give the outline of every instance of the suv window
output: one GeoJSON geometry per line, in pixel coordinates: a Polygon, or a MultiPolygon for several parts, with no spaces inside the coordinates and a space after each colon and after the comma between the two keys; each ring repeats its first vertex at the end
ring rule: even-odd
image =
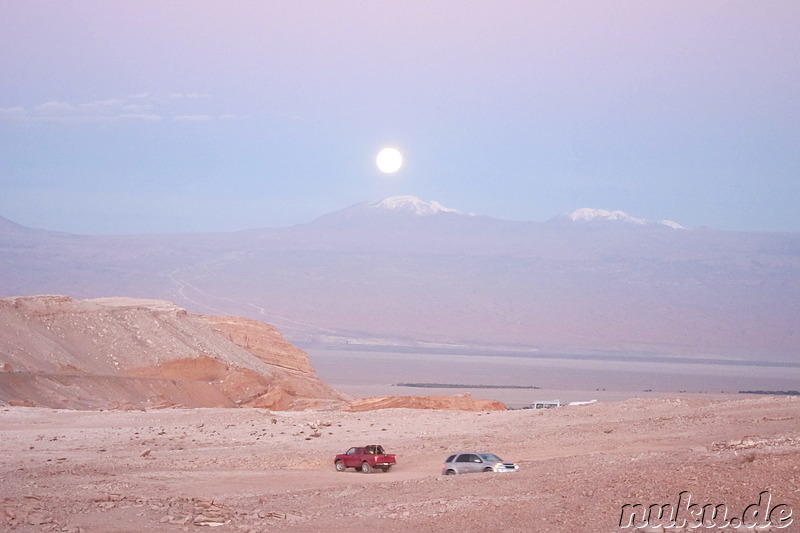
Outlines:
{"type": "Polygon", "coordinates": [[[456,460],[456,462],[470,462],[472,461],[471,457],[473,456],[470,454],[460,454],[456,460]]]}
{"type": "Polygon", "coordinates": [[[456,455],[455,454],[448,457],[445,462],[448,463],[453,462],[454,458],[455,460],[456,455]]]}

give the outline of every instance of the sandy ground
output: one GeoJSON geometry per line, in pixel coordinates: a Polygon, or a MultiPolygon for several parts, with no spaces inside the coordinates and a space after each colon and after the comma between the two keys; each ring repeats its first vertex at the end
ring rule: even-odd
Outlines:
{"type": "MultiPolygon", "coordinates": [[[[677,503],[681,491],[689,491],[693,503],[728,506],[729,517],[738,516],[768,490],[771,507],[782,504],[800,514],[800,397],[736,397],[725,400],[706,398],[649,398],[536,411],[467,412],[394,409],[364,413],[324,412],[272,412],[256,409],[178,409],[94,412],[15,407],[0,409],[0,530],[93,532],[190,531],[330,531],[471,532],[500,531],[604,533],[618,531],[622,505],[677,503]],[[348,447],[376,443],[399,455],[397,467],[388,473],[335,472],[332,457],[348,447]],[[521,465],[518,473],[441,476],[443,458],[456,451],[490,451],[521,465]]],[[[758,531],[800,531],[799,514],[787,528],[767,527],[758,531]]],[[[662,531],[657,526],[642,531],[662,531]]]]}

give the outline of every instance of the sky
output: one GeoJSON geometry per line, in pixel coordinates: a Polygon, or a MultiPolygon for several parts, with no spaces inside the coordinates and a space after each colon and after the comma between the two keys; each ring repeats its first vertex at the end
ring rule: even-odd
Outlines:
{"type": "Polygon", "coordinates": [[[206,232],[289,226],[361,202],[407,193],[463,211],[513,220],[542,221],[583,207],[617,210],[648,220],[671,219],[685,226],[750,231],[800,231],[800,1],[709,0],[397,1],[90,0],[2,0],[0,14],[0,215],[26,226],[83,234],[206,232]],[[396,174],[381,174],[374,157],[387,144],[403,151],[404,165],[396,174]]]}

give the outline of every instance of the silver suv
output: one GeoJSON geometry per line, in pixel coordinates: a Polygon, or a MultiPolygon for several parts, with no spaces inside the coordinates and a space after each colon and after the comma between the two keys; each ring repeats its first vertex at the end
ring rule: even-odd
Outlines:
{"type": "Polygon", "coordinates": [[[454,454],[448,457],[442,467],[442,474],[447,475],[461,474],[479,472],[516,472],[519,467],[515,463],[505,462],[496,455],[488,453],[462,453],[458,454],[454,454]]]}

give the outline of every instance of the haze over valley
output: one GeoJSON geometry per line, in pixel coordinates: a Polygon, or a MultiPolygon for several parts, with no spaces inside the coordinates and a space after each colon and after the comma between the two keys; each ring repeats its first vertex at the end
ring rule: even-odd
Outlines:
{"type": "MultiPolygon", "coordinates": [[[[447,375],[446,357],[470,356],[503,357],[515,384],[597,387],[621,385],[609,379],[590,379],[602,375],[592,366],[618,367],[646,375],[653,369],[635,365],[675,363],[678,373],[660,380],[668,389],[681,390],[683,376],[694,391],[702,387],[709,369],[725,390],[736,389],[755,376],[761,388],[781,388],[797,379],[800,310],[800,235],[794,233],[751,233],[685,228],[673,221],[650,222],[618,211],[584,209],[543,222],[516,222],[476,215],[409,195],[358,204],[293,227],[209,234],[90,236],[26,228],[5,219],[0,226],[0,291],[1,295],[63,294],[77,299],[122,296],[168,300],[195,313],[235,315],[269,322],[318,360],[322,373],[350,385],[370,384],[335,361],[334,352],[358,368],[360,358],[389,357],[400,371],[413,354],[423,353],[447,375]],[[568,381],[558,368],[572,366],[568,381]]],[[[388,376],[371,376],[372,383],[385,383],[388,376]]]]}

